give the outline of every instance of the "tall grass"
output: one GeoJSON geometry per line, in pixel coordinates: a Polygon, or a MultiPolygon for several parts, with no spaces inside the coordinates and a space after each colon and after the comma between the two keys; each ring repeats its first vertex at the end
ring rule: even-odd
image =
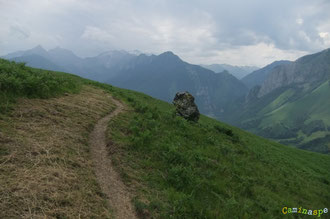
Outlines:
{"type": "Polygon", "coordinates": [[[3,113],[9,110],[16,99],[21,97],[34,98],[46,98],[55,97],[62,94],[67,93],[74,93],[80,90],[81,85],[79,77],[67,74],[56,72],[49,71],[27,67],[24,63],[17,63],[1,59],[0,58],[0,113],[3,113]]]}

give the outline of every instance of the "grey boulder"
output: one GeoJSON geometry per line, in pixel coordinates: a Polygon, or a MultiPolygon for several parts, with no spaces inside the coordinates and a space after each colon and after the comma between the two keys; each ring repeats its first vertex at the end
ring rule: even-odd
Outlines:
{"type": "Polygon", "coordinates": [[[176,114],[186,119],[187,120],[197,122],[199,119],[200,114],[196,104],[194,102],[194,98],[190,93],[186,91],[187,92],[180,92],[176,93],[175,97],[173,101],[174,106],[176,107],[176,114]]]}

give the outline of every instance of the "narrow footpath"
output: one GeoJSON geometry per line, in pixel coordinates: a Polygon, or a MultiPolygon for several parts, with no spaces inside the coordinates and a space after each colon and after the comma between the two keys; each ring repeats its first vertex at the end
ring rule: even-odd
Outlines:
{"type": "Polygon", "coordinates": [[[124,110],[124,105],[117,100],[111,97],[111,101],[118,107],[114,111],[109,114],[98,121],[90,135],[89,139],[89,143],[91,148],[94,165],[94,170],[96,174],[98,182],[101,188],[103,193],[106,194],[109,206],[114,212],[115,218],[122,219],[132,219],[137,218],[133,207],[131,203],[131,198],[129,193],[125,186],[121,180],[119,175],[114,169],[111,161],[108,155],[108,152],[106,144],[106,132],[109,121],[124,110]]]}

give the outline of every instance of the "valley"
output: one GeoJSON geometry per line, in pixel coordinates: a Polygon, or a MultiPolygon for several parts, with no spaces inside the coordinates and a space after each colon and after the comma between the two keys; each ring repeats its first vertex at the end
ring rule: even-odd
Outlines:
{"type": "Polygon", "coordinates": [[[248,218],[263,217],[274,218],[279,217],[283,206],[306,206],[310,209],[326,208],[330,197],[329,190],[330,175],[328,169],[330,162],[329,156],[288,147],[252,134],[202,115],[198,123],[192,123],[176,116],[173,105],[138,92],[122,89],[81,78],[73,75],[30,68],[23,65],[1,60],[0,70],[2,75],[1,79],[2,99],[1,103],[0,136],[1,147],[0,156],[0,191],[0,217],[69,217],[73,218],[85,217],[109,218],[118,216],[115,206],[107,203],[107,197],[95,174],[95,162],[91,154],[93,150],[87,140],[98,120],[117,109],[112,97],[119,100],[127,106],[126,110],[109,120],[105,137],[107,143],[106,154],[130,195],[130,200],[138,218],[162,218],[166,217],[189,218],[198,218],[205,217],[214,218],[243,217],[248,218]],[[48,96],[40,96],[39,90],[48,90],[48,96]],[[35,86],[28,97],[25,90],[29,90],[31,83],[35,86]],[[60,81],[61,86],[51,87],[60,81]],[[23,83],[25,78],[30,78],[27,83],[23,83]]]}
{"type": "Polygon", "coordinates": [[[330,0],[299,0],[294,1],[276,0],[191,1],[109,0],[96,1],[88,0],[0,0],[0,219],[270,219],[330,218],[330,0]]]}
{"type": "Polygon", "coordinates": [[[329,138],[329,123],[330,113],[329,108],[330,88],[329,84],[330,72],[330,67],[327,62],[330,58],[329,49],[324,51],[298,59],[297,61],[276,67],[270,74],[261,86],[256,87],[254,93],[250,91],[249,100],[243,104],[243,110],[237,111],[233,115],[230,122],[259,135],[276,140],[284,144],[291,145],[304,149],[325,153],[329,153],[330,151],[328,140],[329,138]],[[282,83],[275,82],[277,80],[286,80],[282,83]],[[292,75],[297,74],[297,76],[292,75]]]}

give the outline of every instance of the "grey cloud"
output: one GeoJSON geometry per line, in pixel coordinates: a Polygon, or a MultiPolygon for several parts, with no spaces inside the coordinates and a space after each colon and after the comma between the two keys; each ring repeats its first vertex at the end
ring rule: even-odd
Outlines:
{"type": "Polygon", "coordinates": [[[267,1],[255,0],[242,2],[236,0],[222,8],[220,13],[213,13],[218,23],[218,38],[235,45],[247,45],[255,44],[259,42],[264,42],[273,43],[277,48],[284,49],[293,49],[309,51],[321,48],[316,48],[319,38],[316,27],[325,22],[329,22],[330,17],[324,8],[329,8],[327,3],[320,1],[285,1],[281,0],[277,1],[267,1]],[[308,42],[300,33],[304,33],[309,37],[312,42],[308,42]],[[304,23],[300,25],[295,21],[299,18],[303,19],[304,23]],[[242,7],[236,9],[233,5],[241,3],[242,7]],[[226,9],[231,12],[225,13],[226,9]],[[233,12],[229,10],[235,8],[233,12]]]}
{"type": "Polygon", "coordinates": [[[320,38],[320,32],[330,33],[330,5],[328,0],[268,0],[251,0],[247,1],[239,0],[209,0],[205,1],[195,0],[141,0],[137,1],[107,0],[59,0],[53,1],[31,0],[18,0],[8,1],[0,0],[0,38],[4,43],[0,44],[0,53],[6,53],[21,49],[27,49],[40,43],[47,48],[58,46],[68,48],[83,56],[89,56],[108,50],[115,49],[138,50],[157,53],[168,50],[172,50],[183,58],[196,63],[201,62],[229,62],[229,64],[255,64],[262,65],[274,58],[296,58],[301,54],[318,51],[330,46],[328,38],[320,38]],[[249,61],[244,53],[259,50],[249,61]],[[17,37],[9,37],[15,33],[17,37]]]}

